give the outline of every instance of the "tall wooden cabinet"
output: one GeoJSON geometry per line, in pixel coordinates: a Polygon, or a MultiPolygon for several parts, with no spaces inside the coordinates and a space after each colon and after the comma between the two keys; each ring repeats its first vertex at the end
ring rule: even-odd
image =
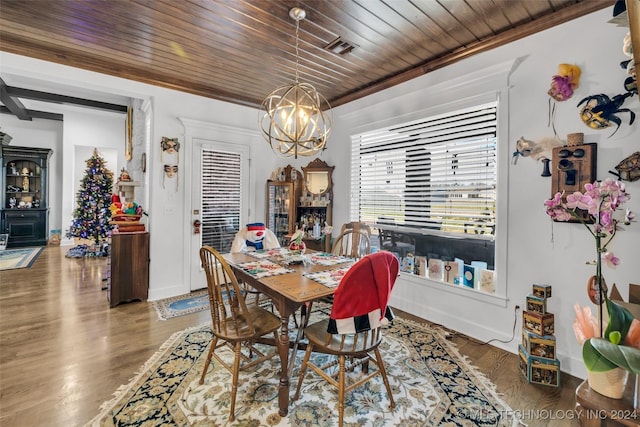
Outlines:
{"type": "Polygon", "coordinates": [[[111,308],[121,303],[136,300],[144,301],[148,298],[149,276],[149,232],[132,232],[130,233],[113,233],[111,237],[111,245],[107,283],[108,299],[111,308]]]}
{"type": "Polygon", "coordinates": [[[318,233],[318,227],[321,231],[325,224],[332,225],[332,176],[333,166],[328,166],[323,160],[316,159],[303,168],[303,174],[289,165],[274,172],[271,179],[267,181],[267,215],[266,226],[275,233],[282,247],[288,245],[291,235],[298,229],[304,230],[304,241],[307,248],[327,252],[331,250],[331,236],[326,236],[318,233]]]}
{"type": "Polygon", "coordinates": [[[290,165],[283,168],[279,168],[274,174],[271,179],[267,181],[267,210],[266,227],[273,231],[282,246],[287,246],[289,242],[289,238],[296,228],[296,212],[297,202],[300,196],[302,185],[302,177],[300,173],[290,165]]]}
{"type": "Polygon", "coordinates": [[[295,229],[295,206],[296,208],[295,199],[294,184],[291,182],[283,182],[267,181],[267,228],[273,231],[281,245],[285,246],[287,242],[286,236],[291,234],[295,229]]]}
{"type": "Polygon", "coordinates": [[[0,164],[2,164],[0,206],[2,207],[0,215],[0,233],[9,233],[8,247],[35,246],[47,245],[49,231],[48,222],[49,210],[48,183],[48,162],[53,150],[48,149],[7,146],[1,146],[0,164]]]}

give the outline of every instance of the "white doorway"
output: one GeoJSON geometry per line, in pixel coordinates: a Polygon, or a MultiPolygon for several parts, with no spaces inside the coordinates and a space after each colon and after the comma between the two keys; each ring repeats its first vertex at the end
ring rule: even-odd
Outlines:
{"type": "Polygon", "coordinates": [[[208,245],[223,253],[230,250],[232,240],[241,225],[247,224],[250,192],[249,183],[249,146],[225,143],[204,139],[194,138],[192,147],[191,196],[191,240],[189,248],[191,253],[190,286],[191,291],[206,287],[206,278],[200,264],[199,251],[203,245],[208,245]],[[193,223],[199,220],[199,228],[193,223]]]}

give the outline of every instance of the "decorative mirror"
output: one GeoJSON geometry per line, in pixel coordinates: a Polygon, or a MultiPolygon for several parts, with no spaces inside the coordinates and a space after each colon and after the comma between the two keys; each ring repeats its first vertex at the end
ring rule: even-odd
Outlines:
{"type": "Polygon", "coordinates": [[[304,175],[305,190],[308,192],[315,195],[322,195],[332,190],[332,172],[335,166],[329,166],[323,161],[319,159],[315,159],[306,166],[302,168],[304,175]]]}

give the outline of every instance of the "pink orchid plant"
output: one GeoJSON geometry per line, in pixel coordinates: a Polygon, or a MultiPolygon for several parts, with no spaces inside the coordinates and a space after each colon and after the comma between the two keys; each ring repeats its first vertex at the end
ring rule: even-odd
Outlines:
{"type": "Polygon", "coordinates": [[[608,298],[603,288],[601,266],[603,261],[612,269],[620,263],[620,259],[609,250],[608,246],[618,231],[623,230],[621,223],[628,225],[634,220],[634,214],[627,208],[623,218],[616,217],[616,213],[630,197],[626,192],[624,183],[611,179],[585,184],[585,193],[577,192],[567,195],[565,202],[563,193],[556,193],[553,198],[545,201],[546,213],[555,221],[567,221],[576,220],[583,224],[594,238],[596,245],[596,261],[588,263],[597,265],[595,278],[598,288],[597,300],[600,304],[600,313],[605,302],[609,319],[606,329],[603,327],[601,314],[599,324],[591,315],[591,308],[575,305],[576,317],[573,327],[578,342],[582,345],[584,362],[589,371],[606,371],[615,367],[621,367],[636,374],[640,373],[640,322],[626,309],[608,298]]]}
{"type": "Polygon", "coordinates": [[[557,192],[553,198],[545,201],[546,213],[553,219],[557,221],[566,221],[577,220],[582,223],[596,240],[597,259],[594,263],[598,267],[597,276],[600,275],[598,259],[604,261],[608,266],[613,268],[620,263],[620,259],[608,250],[608,246],[614,237],[617,231],[622,230],[621,223],[628,225],[634,220],[634,214],[626,208],[623,220],[615,217],[616,212],[631,197],[626,193],[624,182],[608,179],[603,181],[586,184],[584,193],[575,192],[566,196],[566,203],[563,199],[565,194],[557,192]],[[588,220],[583,216],[584,211],[588,214],[588,220]]]}

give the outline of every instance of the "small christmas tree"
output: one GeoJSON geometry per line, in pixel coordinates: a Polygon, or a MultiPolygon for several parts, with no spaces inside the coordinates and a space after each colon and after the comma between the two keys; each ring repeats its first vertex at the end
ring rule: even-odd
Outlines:
{"type": "Polygon", "coordinates": [[[74,217],[69,234],[74,237],[93,240],[99,249],[100,240],[108,236],[111,229],[109,222],[111,215],[109,208],[111,201],[113,182],[113,173],[105,167],[105,161],[95,148],[92,157],[86,161],[87,168],[76,197],[77,206],[74,212],[74,217]]]}

